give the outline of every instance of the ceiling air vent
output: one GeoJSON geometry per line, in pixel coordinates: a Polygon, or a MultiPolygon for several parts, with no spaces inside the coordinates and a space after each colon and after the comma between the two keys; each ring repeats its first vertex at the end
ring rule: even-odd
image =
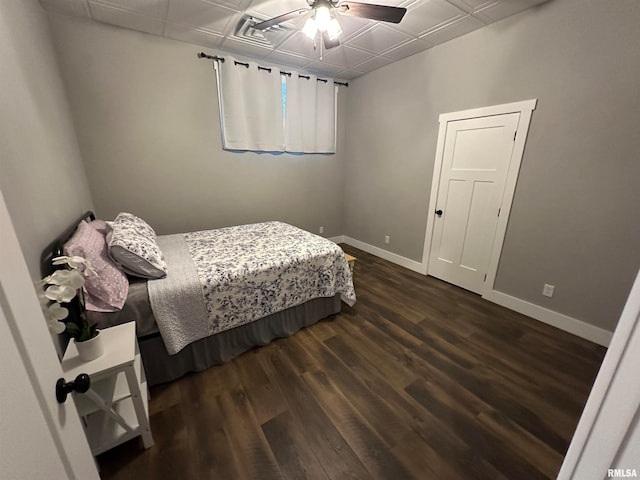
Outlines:
{"type": "Polygon", "coordinates": [[[253,29],[252,26],[263,21],[263,19],[248,15],[243,15],[236,28],[234,36],[237,38],[262,45],[271,46],[277,45],[287,37],[293,30],[293,29],[280,25],[275,26],[265,31],[261,31],[253,29]]]}

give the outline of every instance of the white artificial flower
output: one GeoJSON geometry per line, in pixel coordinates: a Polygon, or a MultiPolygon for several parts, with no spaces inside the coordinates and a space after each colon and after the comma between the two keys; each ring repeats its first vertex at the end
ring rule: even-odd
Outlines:
{"type": "Polygon", "coordinates": [[[77,269],[84,265],[86,261],[83,257],[77,256],[60,256],[52,259],[52,265],[67,265],[73,269],[77,269]]]}
{"type": "Polygon", "coordinates": [[[66,325],[62,322],[60,322],[56,320],[47,320],[47,325],[50,331],[55,334],[60,334],[64,332],[66,328],[66,325]]]}
{"type": "Polygon", "coordinates": [[[84,269],[82,270],[82,274],[86,277],[92,276],[96,276],[98,275],[94,268],[93,268],[91,263],[88,259],[87,261],[86,259],[84,269]]]}
{"type": "Polygon", "coordinates": [[[83,286],[84,284],[84,279],[82,275],[76,270],[69,270],[63,269],[61,270],[57,270],[51,275],[47,279],[47,284],[71,287],[75,290],[83,286]]]}
{"type": "Polygon", "coordinates": [[[69,309],[62,307],[59,303],[55,302],[48,306],[48,313],[47,320],[52,319],[58,321],[67,318],[69,314],[69,309]]]}
{"type": "Polygon", "coordinates": [[[48,299],[53,300],[60,303],[66,303],[71,301],[75,297],[77,290],[71,287],[63,285],[52,285],[45,290],[45,295],[48,299]]]}
{"type": "Polygon", "coordinates": [[[48,328],[52,333],[59,334],[66,330],[66,324],[60,321],[69,316],[69,310],[59,304],[70,302],[78,293],[85,283],[85,277],[98,275],[92,267],[91,262],[79,256],[60,256],[52,259],[52,265],[65,265],[69,268],[57,270],[50,275],[35,283],[38,288],[37,294],[48,328]]]}
{"type": "Polygon", "coordinates": [[[54,303],[43,309],[48,328],[52,333],[59,334],[65,331],[66,325],[59,321],[67,317],[69,313],[68,310],[57,303],[54,303]]]}
{"type": "Polygon", "coordinates": [[[90,261],[80,256],[60,256],[52,259],[52,265],[68,265],[72,269],[80,271],[85,277],[92,276],[97,276],[97,272],[93,269],[90,261]]]}

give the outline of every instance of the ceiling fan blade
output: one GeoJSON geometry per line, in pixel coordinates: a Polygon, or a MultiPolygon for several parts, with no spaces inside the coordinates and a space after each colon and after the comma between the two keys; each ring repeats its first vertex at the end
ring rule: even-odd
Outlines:
{"type": "Polygon", "coordinates": [[[330,50],[328,49],[334,48],[340,45],[340,42],[338,38],[332,39],[334,40],[331,39],[326,31],[325,30],[322,34],[323,42],[325,50],[330,50]]]}
{"type": "Polygon", "coordinates": [[[284,14],[256,24],[252,26],[253,29],[260,30],[265,30],[269,28],[280,24],[291,19],[295,18],[301,14],[310,10],[309,8],[301,8],[284,14]]]}
{"type": "Polygon", "coordinates": [[[342,14],[361,17],[379,21],[394,23],[400,23],[407,10],[406,8],[372,4],[349,1],[344,1],[339,4],[337,8],[342,14]]]}

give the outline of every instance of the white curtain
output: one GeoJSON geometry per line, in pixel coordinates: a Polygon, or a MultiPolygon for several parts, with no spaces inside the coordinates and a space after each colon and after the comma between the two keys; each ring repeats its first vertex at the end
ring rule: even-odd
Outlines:
{"type": "Polygon", "coordinates": [[[293,71],[290,76],[286,76],[285,150],[289,152],[312,153],[336,153],[336,108],[337,90],[332,79],[324,79],[320,80],[314,75],[303,75],[293,71]]]}
{"type": "Polygon", "coordinates": [[[280,70],[274,67],[269,69],[259,68],[255,62],[239,62],[226,54],[224,62],[216,62],[216,69],[218,80],[218,91],[223,145],[224,149],[235,150],[276,151],[281,152],[285,150],[283,119],[282,86],[280,70]]]}

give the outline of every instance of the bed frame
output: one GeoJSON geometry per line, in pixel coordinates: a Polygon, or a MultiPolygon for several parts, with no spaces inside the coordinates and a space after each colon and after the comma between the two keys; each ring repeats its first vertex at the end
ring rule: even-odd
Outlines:
{"type": "Polygon", "coordinates": [[[91,221],[95,220],[95,215],[92,211],[88,211],[83,214],[77,220],[50,243],[46,246],[41,255],[40,260],[40,269],[43,277],[51,274],[57,268],[51,264],[51,260],[56,257],[64,254],[63,251],[64,244],[68,241],[75,232],[78,225],[82,220],[91,221]]]}
{"type": "MultiPolygon", "coordinates": [[[[175,355],[169,355],[159,333],[139,337],[138,342],[149,386],[172,381],[190,372],[201,371],[215,365],[227,362],[244,352],[256,346],[266,345],[275,339],[292,335],[302,328],[312,325],[320,320],[340,312],[341,308],[340,294],[333,297],[314,299],[305,303],[197,341],[187,346],[175,355]]],[[[87,211],[48,245],[43,251],[41,257],[41,272],[43,276],[51,274],[54,269],[50,259],[63,254],[63,246],[71,237],[82,220],[92,221],[96,218],[93,212],[87,211]]],[[[63,354],[69,341],[69,336],[65,333],[59,335],[63,354]]],[[[73,321],[74,312],[71,308],[69,321],[73,321]]],[[[79,312],[79,302],[75,311],[76,317],[79,312]]]]}

